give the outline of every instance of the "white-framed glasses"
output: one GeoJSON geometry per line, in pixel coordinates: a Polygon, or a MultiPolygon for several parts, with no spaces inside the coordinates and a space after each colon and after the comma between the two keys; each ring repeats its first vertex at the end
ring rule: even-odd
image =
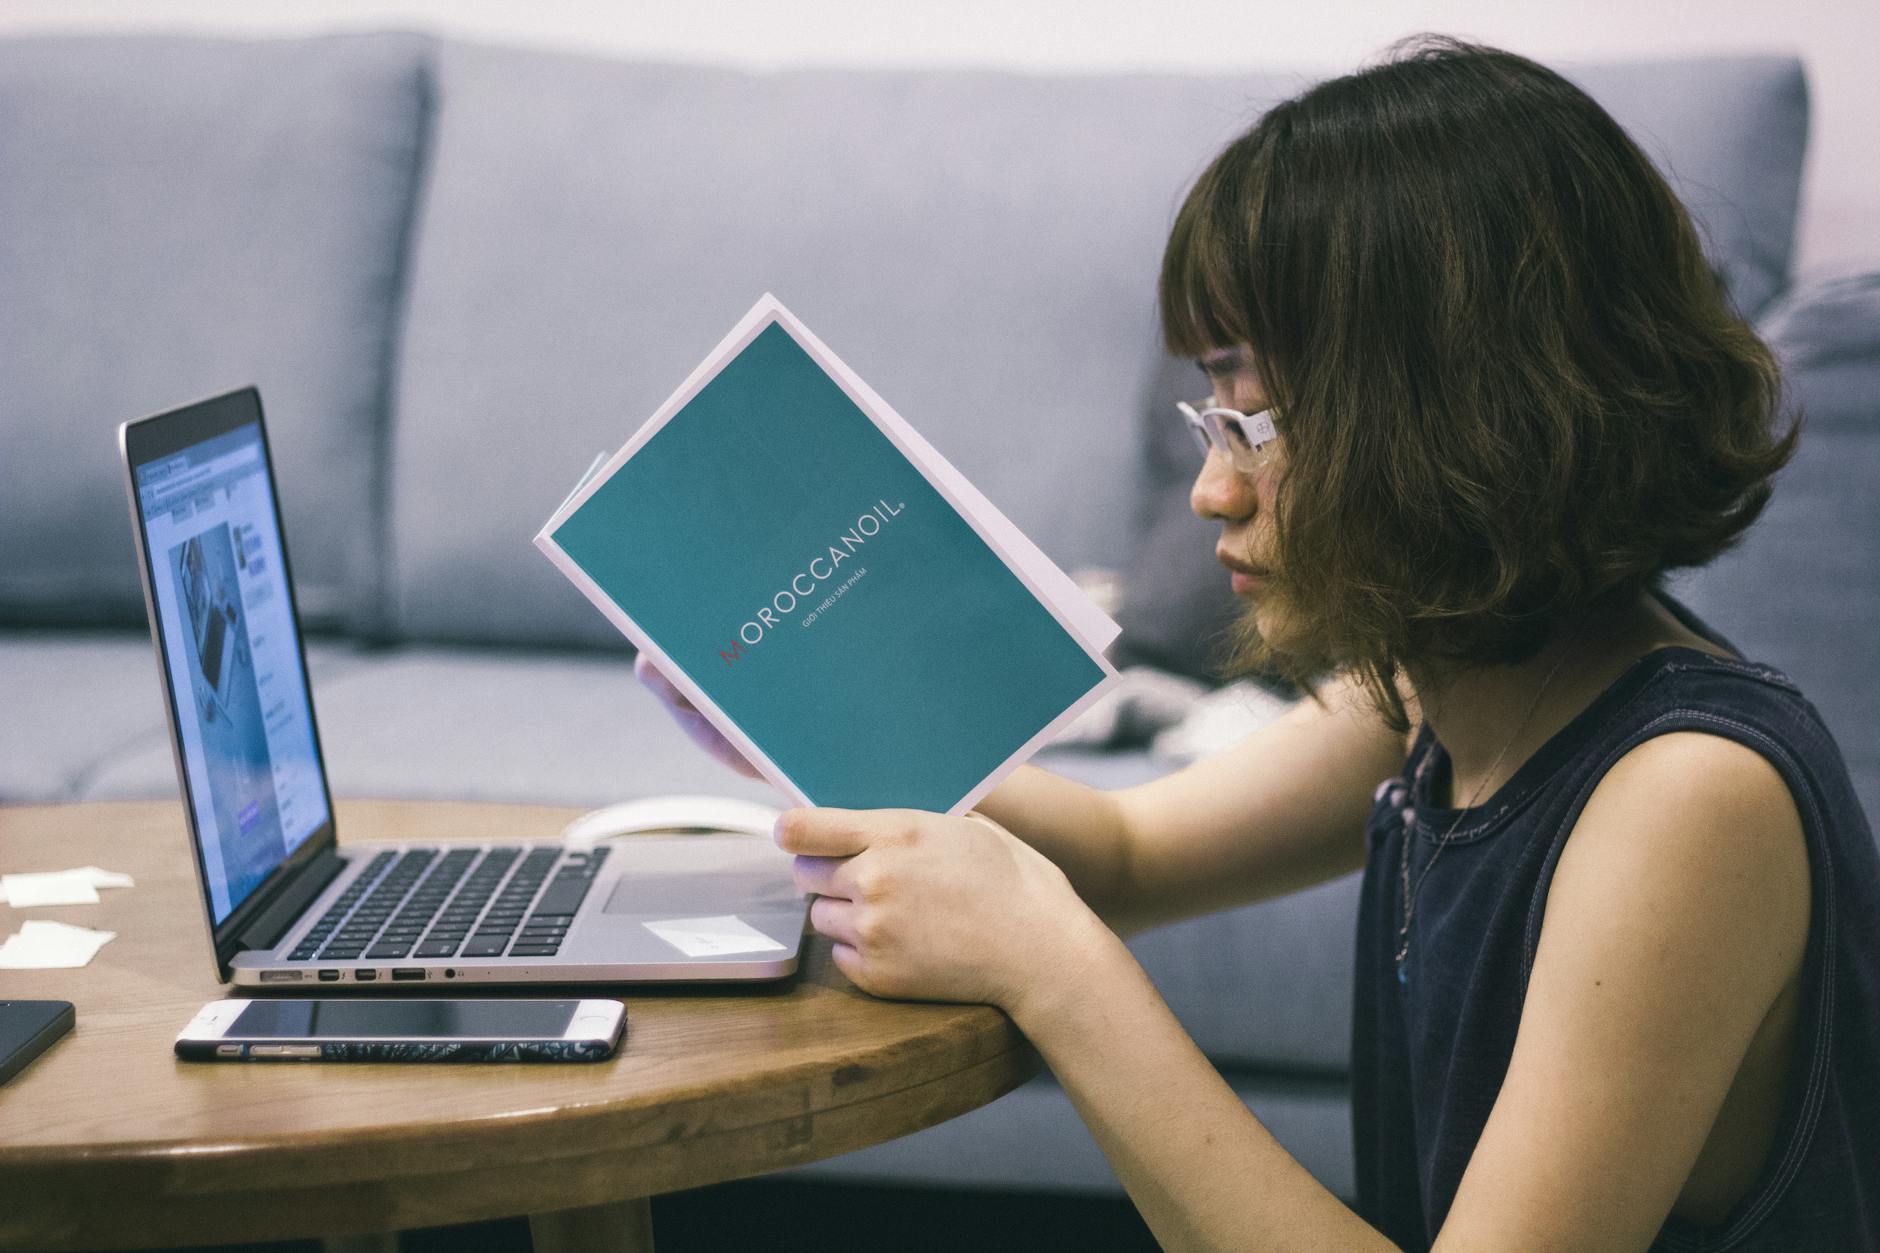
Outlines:
{"type": "Polygon", "coordinates": [[[1278,447],[1278,434],[1270,408],[1249,414],[1216,405],[1211,396],[1195,403],[1177,402],[1177,407],[1205,457],[1211,452],[1221,452],[1236,470],[1248,475],[1256,474],[1269,465],[1278,447]]]}

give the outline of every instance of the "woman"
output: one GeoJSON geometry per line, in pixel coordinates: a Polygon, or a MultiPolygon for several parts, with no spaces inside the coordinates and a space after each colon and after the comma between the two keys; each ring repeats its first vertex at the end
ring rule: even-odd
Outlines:
{"type": "MultiPolygon", "coordinates": [[[[1151,784],[1107,794],[1025,767],[962,820],[913,811],[791,810],[776,829],[842,971],[884,996],[991,1002],[1005,1009],[1043,1054],[1158,1237],[1170,1248],[1859,1248],[1880,1239],[1879,860],[1833,740],[1780,674],[1750,662],[1658,590],[1664,572],[1709,561],[1753,522],[1797,436],[1773,434],[1778,382],[1771,356],[1724,303],[1683,209],[1640,151],[1596,104],[1552,71],[1506,53],[1435,40],[1278,106],[1214,161],[1181,208],[1163,263],[1160,314],[1170,350],[1198,359],[1214,394],[1183,413],[1207,450],[1192,507],[1222,526],[1218,554],[1247,605],[1234,660],[1315,686],[1314,698],[1242,745],[1151,784]],[[1288,892],[1363,867],[1353,1064],[1360,1203],[1354,1215],[1279,1147],[1188,1040],[1113,930],[1141,926],[1288,892]]],[[[736,759],[661,678],[641,673],[717,753],[736,759]]]]}

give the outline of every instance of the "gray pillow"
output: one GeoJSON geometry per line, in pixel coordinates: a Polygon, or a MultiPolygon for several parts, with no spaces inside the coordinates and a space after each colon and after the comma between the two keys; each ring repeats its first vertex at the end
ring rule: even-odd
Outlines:
{"type": "Polygon", "coordinates": [[[1880,439],[1880,271],[1831,277],[1802,283],[1780,296],[1758,320],[1758,330],[1781,359],[1791,396],[1802,408],[1809,428],[1855,431],[1880,439]]]}
{"type": "Polygon", "coordinates": [[[1788,282],[1809,118],[1807,86],[1801,62],[1790,56],[1708,58],[1599,65],[1562,65],[1557,67],[1603,106],[1656,164],[1694,218],[1707,254],[1739,311],[1754,318],[1788,282]]]}
{"type": "Polygon", "coordinates": [[[311,39],[250,41],[146,36],[0,39],[0,623],[134,623],[144,616],[113,429],[118,423],[250,383],[259,383],[269,417],[301,608],[313,624],[352,622],[375,596],[380,567],[376,496],[404,240],[417,175],[429,41],[414,35],[352,35],[311,39]]]}

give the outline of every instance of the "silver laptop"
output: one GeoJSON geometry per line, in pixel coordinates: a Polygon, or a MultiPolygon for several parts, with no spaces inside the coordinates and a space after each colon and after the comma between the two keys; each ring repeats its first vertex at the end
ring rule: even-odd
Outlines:
{"type": "Polygon", "coordinates": [[[485,843],[340,845],[317,730],[259,395],[249,388],[121,426],[120,436],[149,619],[166,697],[176,762],[218,974],[227,983],[320,991],[467,984],[553,984],[777,979],[796,970],[808,904],[791,881],[790,860],[766,840],[737,835],[644,836],[589,848],[519,840],[485,843]]]}

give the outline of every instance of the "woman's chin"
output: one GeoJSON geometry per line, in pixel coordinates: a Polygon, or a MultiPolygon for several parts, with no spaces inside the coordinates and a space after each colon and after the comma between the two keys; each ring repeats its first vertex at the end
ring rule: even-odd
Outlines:
{"type": "Polygon", "coordinates": [[[1280,604],[1272,598],[1257,592],[1245,597],[1253,623],[1263,641],[1274,651],[1284,653],[1292,651],[1287,645],[1294,642],[1291,618],[1280,604]]]}

